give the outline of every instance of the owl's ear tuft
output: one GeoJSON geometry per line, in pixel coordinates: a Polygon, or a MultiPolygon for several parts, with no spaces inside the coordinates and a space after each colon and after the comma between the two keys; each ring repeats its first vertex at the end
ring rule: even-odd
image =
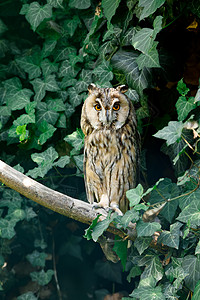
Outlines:
{"type": "Polygon", "coordinates": [[[117,87],[117,90],[121,92],[122,93],[124,93],[128,91],[128,86],[126,85],[121,85],[117,87]]]}
{"type": "Polygon", "coordinates": [[[96,89],[96,85],[92,83],[90,85],[89,83],[88,89],[89,93],[90,93],[96,89]]]}

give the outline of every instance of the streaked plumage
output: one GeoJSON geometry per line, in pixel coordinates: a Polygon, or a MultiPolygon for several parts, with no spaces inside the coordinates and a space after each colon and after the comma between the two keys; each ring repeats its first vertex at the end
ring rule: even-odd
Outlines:
{"type": "Polygon", "coordinates": [[[85,183],[88,201],[96,207],[111,208],[121,214],[121,212],[125,213],[128,208],[128,202],[125,195],[126,191],[134,187],[136,183],[139,146],[139,138],[136,127],[136,118],[133,106],[128,97],[124,93],[128,90],[125,85],[114,88],[98,88],[93,84],[88,86],[89,94],[83,105],[81,119],[81,127],[85,135],[84,158],[85,183]]]}

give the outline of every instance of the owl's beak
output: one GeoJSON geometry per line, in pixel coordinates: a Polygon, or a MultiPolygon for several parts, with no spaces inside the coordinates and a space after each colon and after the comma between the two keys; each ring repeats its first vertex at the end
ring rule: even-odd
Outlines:
{"type": "Polygon", "coordinates": [[[110,117],[109,110],[106,110],[106,122],[109,123],[110,121],[110,117]]]}

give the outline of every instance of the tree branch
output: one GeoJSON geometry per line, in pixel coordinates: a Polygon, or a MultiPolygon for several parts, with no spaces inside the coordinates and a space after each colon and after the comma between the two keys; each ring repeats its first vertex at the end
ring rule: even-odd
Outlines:
{"type": "MultiPolygon", "coordinates": [[[[85,202],[68,196],[61,193],[53,190],[41,184],[18,171],[6,164],[0,160],[0,181],[7,186],[39,204],[56,212],[63,215],[83,223],[87,224],[91,224],[94,219],[100,214],[103,215],[98,219],[103,221],[107,216],[107,212],[102,209],[94,210],[91,204],[85,202]]],[[[126,233],[121,230],[116,228],[111,224],[107,231],[118,235],[123,238],[127,237],[127,233],[126,233]]],[[[134,240],[136,233],[134,225],[129,235],[129,239],[134,240]]]]}

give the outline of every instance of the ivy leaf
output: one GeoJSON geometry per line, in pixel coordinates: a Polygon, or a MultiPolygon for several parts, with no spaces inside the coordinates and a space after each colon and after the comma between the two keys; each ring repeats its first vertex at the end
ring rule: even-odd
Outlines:
{"type": "Polygon", "coordinates": [[[70,0],[69,2],[69,6],[73,8],[82,9],[86,9],[90,7],[91,5],[91,0],[70,0]]]}
{"type": "Polygon", "coordinates": [[[69,61],[70,60],[66,60],[62,62],[59,72],[59,77],[63,77],[65,76],[67,78],[71,79],[76,76],[77,72],[77,70],[74,70],[76,69],[72,66],[71,65],[69,61]]]}
{"type": "Polygon", "coordinates": [[[73,149],[74,147],[76,151],[80,151],[83,148],[84,144],[83,136],[80,131],[76,130],[78,131],[75,131],[71,134],[67,135],[64,139],[65,141],[71,145],[72,145],[73,149]]]}
{"type": "Polygon", "coordinates": [[[142,197],[144,191],[142,185],[140,184],[138,184],[136,188],[129,190],[126,192],[126,197],[128,198],[130,205],[130,207],[134,206],[139,203],[142,197]]]}
{"type": "Polygon", "coordinates": [[[178,115],[178,119],[179,121],[183,121],[186,118],[190,111],[197,107],[194,99],[194,97],[189,97],[188,101],[187,98],[184,96],[180,96],[176,104],[176,107],[178,115]]]}
{"type": "Polygon", "coordinates": [[[71,87],[68,89],[68,93],[70,98],[69,100],[72,105],[74,108],[81,104],[83,99],[82,95],[78,94],[76,89],[75,87],[71,87]]]}
{"type": "Polygon", "coordinates": [[[57,43],[57,41],[56,40],[48,39],[44,42],[42,50],[42,56],[43,58],[49,56],[55,48],[57,43]]]}
{"type": "Polygon", "coordinates": [[[149,223],[151,222],[146,223],[141,220],[137,223],[136,227],[137,233],[138,238],[139,237],[144,236],[152,236],[155,232],[160,230],[161,229],[161,225],[160,224],[156,222],[153,222],[149,223]]]}
{"type": "Polygon", "coordinates": [[[81,22],[78,16],[76,15],[71,19],[69,19],[64,22],[64,27],[66,31],[67,29],[67,31],[71,37],[75,34],[74,33],[78,26],[81,22]]]}
{"type": "Polygon", "coordinates": [[[25,12],[23,8],[20,13],[23,14],[25,14],[25,16],[27,20],[31,25],[34,31],[36,30],[43,20],[47,18],[51,18],[52,14],[52,6],[48,4],[41,6],[40,5],[38,2],[32,2],[28,7],[26,4],[26,10],[25,12]]]}
{"type": "Polygon", "coordinates": [[[113,74],[110,67],[109,66],[109,62],[108,62],[104,60],[98,67],[94,69],[93,74],[97,75],[99,82],[103,84],[104,83],[106,83],[112,80],[113,78],[113,74]]]}
{"type": "Polygon", "coordinates": [[[13,223],[7,220],[2,218],[1,220],[0,218],[0,237],[3,238],[8,239],[12,239],[15,235],[15,229],[14,231],[15,222],[13,223]]]}
{"type": "Polygon", "coordinates": [[[192,300],[196,300],[200,299],[200,280],[199,280],[196,285],[195,287],[193,297],[192,295],[192,300]]]}
{"type": "Polygon", "coordinates": [[[161,67],[159,61],[159,57],[157,49],[156,49],[158,42],[154,42],[153,46],[152,47],[148,52],[144,54],[140,54],[138,58],[137,59],[138,66],[140,70],[141,70],[146,67],[147,68],[159,68],[161,67]]]}
{"type": "Polygon", "coordinates": [[[40,177],[44,177],[48,171],[52,168],[54,161],[58,158],[58,154],[54,148],[53,147],[49,147],[48,149],[43,152],[39,153],[35,153],[31,155],[32,160],[39,165],[35,168],[30,170],[25,174],[28,176],[30,176],[34,178],[40,177]]]}
{"type": "Polygon", "coordinates": [[[115,14],[116,10],[118,7],[121,0],[102,0],[102,6],[104,14],[108,21],[110,24],[110,22],[112,18],[115,14]]]}
{"type": "Polygon", "coordinates": [[[63,8],[62,4],[63,2],[63,0],[47,0],[47,4],[48,3],[52,6],[56,8],[63,8]]]}
{"type": "Polygon", "coordinates": [[[16,77],[4,81],[4,84],[6,92],[6,97],[5,95],[7,106],[12,110],[19,110],[24,108],[30,101],[30,97],[31,97],[33,93],[31,90],[27,89],[22,89],[22,85],[20,80],[16,77]]]}
{"type": "Polygon", "coordinates": [[[141,7],[143,7],[143,10],[139,20],[141,21],[142,19],[146,18],[152,14],[160,7],[165,3],[165,0],[139,0],[138,6],[141,7]]]}
{"type": "Polygon", "coordinates": [[[85,237],[87,240],[91,240],[92,238],[92,233],[94,228],[97,224],[98,223],[98,219],[99,219],[101,215],[99,214],[92,222],[92,223],[85,231],[84,239],[85,237]]]}
{"type": "Polygon", "coordinates": [[[31,272],[30,274],[32,281],[34,281],[38,282],[39,285],[43,286],[48,284],[51,280],[53,275],[54,275],[54,271],[50,269],[49,270],[48,269],[46,273],[44,270],[42,270],[38,272],[31,272]]]}
{"type": "Polygon", "coordinates": [[[167,126],[160,130],[155,134],[152,136],[166,140],[166,142],[168,146],[172,144],[181,139],[181,136],[184,125],[181,121],[170,121],[167,126]]]}
{"type": "Polygon", "coordinates": [[[181,212],[177,218],[177,220],[178,220],[182,222],[187,223],[189,220],[191,225],[192,226],[197,227],[195,226],[200,226],[200,202],[198,201],[192,201],[189,205],[184,208],[182,212],[181,212]]]}
{"type": "Polygon", "coordinates": [[[116,239],[114,244],[113,249],[116,253],[120,259],[123,267],[123,270],[125,270],[127,259],[127,248],[128,242],[126,239],[125,241],[116,239]]]}
{"type": "Polygon", "coordinates": [[[138,251],[140,255],[148,248],[152,240],[152,238],[150,237],[137,237],[134,243],[134,245],[138,251]]]}
{"type": "Polygon", "coordinates": [[[43,121],[45,120],[48,123],[54,125],[56,122],[59,116],[59,113],[55,112],[54,110],[50,110],[45,102],[42,102],[38,104],[37,109],[36,117],[37,123],[38,124],[43,121]]]}
{"type": "Polygon", "coordinates": [[[135,222],[139,220],[139,212],[133,209],[129,210],[122,216],[122,217],[120,221],[120,223],[124,228],[128,228],[126,227],[128,226],[130,222],[135,222]]]}
{"type": "Polygon", "coordinates": [[[93,239],[96,243],[98,239],[109,226],[112,221],[113,221],[116,216],[116,213],[112,214],[112,216],[108,215],[107,218],[102,221],[98,222],[94,228],[93,227],[93,232],[91,234],[92,239],[93,239]]]}
{"type": "Polygon", "coordinates": [[[26,129],[26,125],[21,125],[23,126],[17,126],[16,131],[17,135],[19,135],[20,142],[21,141],[23,141],[28,138],[28,131],[26,129]]]}
{"type": "Polygon", "coordinates": [[[80,154],[82,155],[74,155],[73,157],[75,162],[78,169],[79,170],[82,172],[83,172],[83,164],[84,154],[80,154]]]}
{"type": "Polygon", "coordinates": [[[159,257],[155,255],[148,254],[144,256],[138,261],[138,266],[146,266],[144,271],[141,276],[142,278],[142,282],[140,282],[140,285],[144,285],[149,284],[153,285],[156,282],[162,279],[164,272],[161,262],[159,257]]]}
{"type": "Polygon", "coordinates": [[[149,51],[153,46],[155,42],[154,41],[158,32],[162,29],[162,21],[163,17],[161,16],[157,16],[153,24],[154,29],[147,28],[143,28],[134,35],[133,34],[132,43],[133,47],[138,50],[145,54],[147,54],[149,51]]]}
{"type": "MultiPolygon", "coordinates": [[[[48,75],[51,75],[51,73],[56,73],[58,70],[58,65],[55,63],[50,62],[48,59],[44,59],[41,64],[42,72],[43,70],[43,75],[48,78],[48,75]]],[[[51,79],[52,81],[52,79],[55,80],[55,77],[50,77],[51,79]]],[[[57,85],[57,83],[54,83],[54,85],[57,85]]],[[[58,89],[58,86],[57,87],[58,89]]]]}
{"type": "Polygon", "coordinates": [[[139,70],[137,62],[138,54],[137,52],[128,52],[120,50],[114,54],[111,60],[112,65],[115,73],[115,71],[119,71],[125,74],[127,83],[129,86],[137,91],[139,95],[143,95],[143,90],[151,85],[151,75],[150,71],[146,68],[143,68],[142,71],[139,70]]]}
{"type": "Polygon", "coordinates": [[[28,292],[26,293],[25,293],[17,297],[17,300],[37,300],[37,296],[36,298],[32,292],[28,292]]]}
{"type": "Polygon", "coordinates": [[[43,145],[47,140],[53,136],[53,134],[56,130],[56,128],[52,125],[46,122],[48,121],[44,120],[43,121],[39,123],[38,128],[41,133],[42,131],[42,134],[40,134],[38,141],[40,144],[41,145],[43,145]]]}
{"type": "Polygon", "coordinates": [[[190,290],[194,291],[195,287],[197,283],[200,279],[200,258],[193,255],[188,255],[184,257],[183,260],[182,266],[185,272],[185,273],[190,274],[184,279],[186,284],[186,285],[190,290]]]}
{"type": "Polygon", "coordinates": [[[43,252],[39,252],[37,250],[33,251],[30,255],[29,253],[26,257],[29,262],[34,266],[38,266],[43,267],[45,266],[46,259],[48,255],[47,254],[43,252]]]}
{"type": "Polygon", "coordinates": [[[26,56],[16,59],[17,64],[27,73],[29,74],[29,78],[30,80],[38,77],[41,75],[41,70],[39,66],[35,64],[33,58],[30,56],[26,56]]]}
{"type": "Polygon", "coordinates": [[[137,299],[139,298],[141,300],[148,300],[152,299],[155,300],[166,300],[166,299],[163,293],[160,286],[154,288],[150,287],[143,286],[134,290],[130,295],[132,297],[136,297],[137,299]]]}
{"type": "Polygon", "coordinates": [[[182,224],[178,222],[174,223],[175,224],[170,225],[170,231],[163,230],[161,233],[161,234],[158,239],[158,242],[173,248],[178,249],[179,247],[180,231],[180,227],[181,229],[182,224]]]}
{"type": "Polygon", "coordinates": [[[178,82],[177,87],[178,92],[183,96],[186,96],[190,90],[191,89],[187,88],[186,84],[183,82],[183,78],[178,82]]]}
{"type": "Polygon", "coordinates": [[[70,157],[66,155],[61,157],[60,157],[58,161],[53,164],[55,166],[59,166],[57,167],[63,168],[70,163],[70,157]]]}

